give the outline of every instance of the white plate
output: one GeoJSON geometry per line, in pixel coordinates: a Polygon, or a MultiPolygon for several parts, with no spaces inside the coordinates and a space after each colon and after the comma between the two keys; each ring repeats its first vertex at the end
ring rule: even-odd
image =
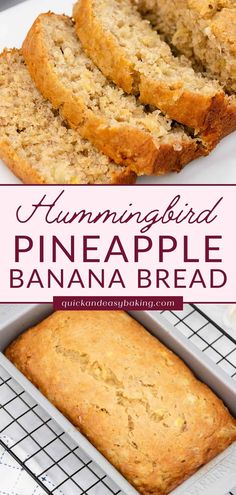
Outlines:
{"type": "MultiPolygon", "coordinates": [[[[236,165],[235,161],[236,151],[236,133],[233,133],[222,141],[210,156],[195,160],[184,169],[181,173],[177,174],[173,173],[163,177],[144,177],[139,179],[137,183],[155,183],[159,184],[166,183],[190,184],[205,183],[218,184],[223,183],[228,184],[236,183],[236,165]]],[[[71,16],[73,1],[69,0],[32,0],[28,0],[0,13],[0,51],[5,47],[20,47],[25,37],[27,32],[38,14],[51,10],[57,13],[65,13],[71,16]]],[[[0,184],[7,183],[16,184],[20,182],[8,169],[0,160],[0,184]]]]}

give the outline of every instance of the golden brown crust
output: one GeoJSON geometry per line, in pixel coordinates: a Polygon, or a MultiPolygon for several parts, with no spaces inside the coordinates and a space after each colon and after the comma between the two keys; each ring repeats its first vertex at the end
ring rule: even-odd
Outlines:
{"type": "Polygon", "coordinates": [[[163,84],[158,83],[145,77],[141,77],[140,84],[140,98],[143,103],[150,104],[158,107],[167,113],[171,118],[191,127],[197,132],[204,136],[204,140],[209,143],[209,147],[216,145],[219,140],[221,127],[219,117],[222,113],[225,107],[224,94],[222,92],[212,97],[195,93],[185,92],[178,96],[179,90],[178,86],[172,91],[163,84]]]}
{"type": "Polygon", "coordinates": [[[140,94],[141,103],[153,105],[169,115],[173,119],[193,128],[197,133],[201,133],[210,150],[218,143],[221,135],[221,121],[220,117],[225,107],[224,91],[220,91],[214,95],[206,95],[184,90],[177,84],[171,88],[162,82],[137,72],[134,66],[129,59],[125,51],[113,35],[105,30],[94,14],[91,0],[81,0],[75,4],[73,15],[75,19],[77,33],[81,41],[86,52],[105,75],[106,76],[128,93],[140,94]]]}
{"type": "Polygon", "coordinates": [[[166,495],[200,467],[226,448],[236,437],[236,423],[222,403],[209,388],[197,380],[181,360],[147,332],[144,328],[124,312],[99,312],[93,311],[69,312],[65,311],[56,313],[17,339],[6,351],[6,355],[48,398],[122,473],[137,489],[142,495],[166,495]]]}
{"type": "Polygon", "coordinates": [[[111,185],[114,184],[112,185],[118,184],[116,185],[123,184],[135,184],[137,177],[137,175],[129,169],[128,168],[121,173],[113,174],[112,179],[111,185]]]}
{"type": "Polygon", "coordinates": [[[41,19],[40,15],[29,32],[22,48],[24,57],[31,75],[37,87],[44,97],[50,101],[55,108],[59,108],[64,118],[69,122],[72,127],[77,129],[83,137],[91,141],[94,145],[118,164],[126,165],[138,175],[157,175],[169,172],[180,168],[195,158],[207,154],[205,150],[194,141],[183,142],[183,150],[176,150],[172,144],[157,145],[151,135],[137,128],[129,126],[109,126],[105,117],[103,118],[87,107],[81,98],[73,94],[59,79],[53,70],[45,41],[42,32],[41,19]],[[168,157],[169,162],[162,163],[163,156],[168,157]]]}
{"type": "Polygon", "coordinates": [[[222,137],[224,137],[228,135],[234,131],[236,131],[236,95],[229,97],[228,100],[226,108],[225,113],[222,120],[222,137]]]}

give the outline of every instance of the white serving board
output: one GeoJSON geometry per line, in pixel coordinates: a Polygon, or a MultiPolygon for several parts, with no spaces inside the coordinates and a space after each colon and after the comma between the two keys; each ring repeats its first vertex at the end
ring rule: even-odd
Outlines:
{"type": "MultiPolygon", "coordinates": [[[[212,152],[210,156],[198,159],[191,163],[179,174],[173,173],[163,177],[143,177],[138,180],[139,184],[152,183],[161,184],[165,183],[170,184],[196,184],[201,183],[218,184],[222,183],[229,184],[236,183],[236,132],[227,137],[218,145],[217,149],[212,152]]],[[[19,4],[0,13],[0,52],[3,48],[20,47],[25,37],[27,32],[35,19],[39,14],[50,10],[59,13],[65,13],[71,16],[73,0],[27,0],[19,4]]],[[[16,184],[20,182],[8,169],[4,163],[0,161],[0,184],[16,184]]]]}

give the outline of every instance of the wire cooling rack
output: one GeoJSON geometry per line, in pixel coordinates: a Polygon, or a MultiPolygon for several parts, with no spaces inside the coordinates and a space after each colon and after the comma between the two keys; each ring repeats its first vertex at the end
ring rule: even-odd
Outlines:
{"type": "Polygon", "coordinates": [[[236,339],[233,338],[201,310],[194,305],[185,305],[184,310],[182,311],[170,311],[162,313],[169,322],[197,347],[225,371],[232,379],[236,380],[236,339]]]}
{"type": "MultiPolygon", "coordinates": [[[[115,495],[122,494],[121,490],[105,474],[84,452],[58,425],[7,372],[4,368],[0,366],[0,444],[43,490],[46,494],[80,495],[84,494],[93,495],[101,494],[108,495],[115,495]]],[[[0,481],[0,494],[1,492],[1,479],[0,481]]]]}
{"type": "MultiPolygon", "coordinates": [[[[0,446],[18,465],[21,473],[28,473],[28,475],[44,493],[59,495],[124,495],[117,485],[104,473],[98,465],[87,456],[84,452],[34,400],[4,368],[0,366],[0,446]]],[[[185,305],[184,311],[172,311],[164,312],[164,316],[171,322],[176,329],[182,333],[203,352],[228,373],[232,378],[236,380],[236,341],[224,331],[198,308],[193,305],[185,305]]],[[[236,495],[236,488],[227,493],[221,495],[236,495]]]]}

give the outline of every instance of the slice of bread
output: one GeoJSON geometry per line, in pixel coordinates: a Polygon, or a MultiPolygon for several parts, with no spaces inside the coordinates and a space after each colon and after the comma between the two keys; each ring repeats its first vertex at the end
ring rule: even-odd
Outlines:
{"type": "Polygon", "coordinates": [[[201,66],[211,77],[218,78],[226,90],[230,92],[236,92],[236,4],[235,0],[146,0],[133,0],[143,14],[149,18],[153,24],[178,51],[189,57],[196,66],[201,66]]]}
{"type": "Polygon", "coordinates": [[[40,183],[55,184],[59,183],[72,184],[97,184],[130,183],[135,182],[135,174],[126,167],[114,164],[106,156],[101,154],[87,141],[83,140],[75,130],[69,129],[66,123],[57,113],[49,102],[45,100],[37,90],[30,76],[21,54],[18,50],[3,51],[0,57],[0,156],[15,174],[26,183],[40,183]]]}
{"type": "Polygon", "coordinates": [[[159,111],[143,107],[134,96],[126,95],[106,79],[100,71],[84,53],[81,43],[77,38],[73,21],[68,17],[50,13],[40,15],[32,27],[23,45],[23,53],[31,75],[37,87],[42,93],[71,125],[78,130],[83,137],[88,139],[118,164],[127,164],[137,175],[150,174],[163,174],[173,170],[180,170],[183,166],[194,158],[206,152],[197,139],[192,139],[182,128],[161,115],[159,111]]]}
{"type": "Polygon", "coordinates": [[[218,82],[209,79],[197,73],[185,62],[173,56],[169,46],[163,41],[147,20],[143,20],[140,14],[130,0],[79,0],[74,8],[74,16],[76,23],[76,31],[87,53],[104,74],[128,93],[139,95],[141,102],[154,106],[169,115],[169,117],[193,128],[196,134],[202,134],[203,139],[207,142],[210,149],[218,142],[221,136],[221,117],[225,109],[225,95],[218,82]]]}

